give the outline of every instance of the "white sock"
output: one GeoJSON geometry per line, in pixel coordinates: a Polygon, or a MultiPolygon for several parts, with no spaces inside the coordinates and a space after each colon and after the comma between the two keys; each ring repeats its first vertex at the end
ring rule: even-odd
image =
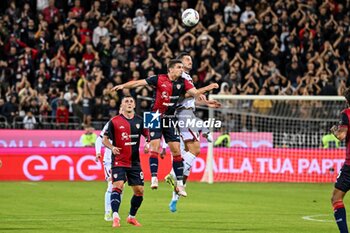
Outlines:
{"type": "Polygon", "coordinates": [[[196,158],[196,156],[192,154],[192,153],[188,151],[189,152],[184,153],[182,157],[184,160],[184,169],[183,173],[185,176],[189,176],[191,168],[196,158]]]}
{"type": "Polygon", "coordinates": [[[177,186],[183,186],[183,180],[177,180],[177,186]]]}
{"type": "Polygon", "coordinates": [[[113,219],[116,218],[120,219],[118,212],[113,212],[113,219]]]}
{"type": "Polygon", "coordinates": [[[111,192],[106,191],[105,194],[105,213],[109,213],[111,210],[111,203],[110,205],[111,197],[111,192]]]}
{"type": "Polygon", "coordinates": [[[176,176],[174,170],[172,169],[170,173],[172,176],[173,174],[173,176],[176,182],[176,176]]]}
{"type": "Polygon", "coordinates": [[[177,201],[179,199],[179,195],[175,192],[173,191],[172,201],[177,201]]]}
{"type": "Polygon", "coordinates": [[[128,217],[131,218],[135,218],[135,216],[131,216],[129,213],[128,217]]]}
{"type": "Polygon", "coordinates": [[[105,211],[106,213],[111,212],[111,206],[110,202],[111,200],[111,196],[112,188],[113,186],[111,181],[108,181],[108,185],[105,195],[105,211]]]}

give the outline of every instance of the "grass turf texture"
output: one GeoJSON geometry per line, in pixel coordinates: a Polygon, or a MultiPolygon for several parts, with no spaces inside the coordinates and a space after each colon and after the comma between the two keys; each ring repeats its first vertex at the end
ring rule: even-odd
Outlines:
{"type": "MultiPolygon", "coordinates": [[[[168,208],[168,204],[171,198],[171,191],[169,185],[161,182],[158,190],[152,191],[149,187],[149,183],[145,183],[145,192],[144,201],[138,213],[137,218],[143,226],[139,228],[130,225],[125,222],[130,205],[131,189],[126,186],[122,201],[120,212],[121,218],[121,229],[112,229],[111,222],[104,222],[104,193],[107,185],[103,182],[0,182],[0,232],[61,232],[115,232],[186,233],[199,232],[203,233],[230,232],[303,233],[338,232],[333,218],[330,200],[333,184],[245,183],[216,183],[212,185],[200,183],[190,183],[187,187],[188,197],[180,200],[177,213],[171,213],[168,208]],[[324,215],[314,218],[325,222],[308,221],[301,218],[310,215],[324,215]]],[[[345,206],[349,206],[345,198],[345,206]]]]}

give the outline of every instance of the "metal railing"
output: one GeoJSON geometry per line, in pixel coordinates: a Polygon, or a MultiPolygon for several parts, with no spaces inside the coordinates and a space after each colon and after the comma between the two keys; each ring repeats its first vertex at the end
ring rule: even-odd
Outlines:
{"type": "MultiPolygon", "coordinates": [[[[82,129],[82,122],[80,118],[76,116],[71,116],[67,119],[69,119],[68,123],[56,123],[56,117],[51,116],[47,116],[37,115],[36,117],[35,115],[36,123],[28,123],[34,125],[33,129],[82,129]]],[[[23,121],[24,117],[20,116],[17,116],[13,118],[12,124],[12,128],[17,129],[23,129],[25,124],[23,121]]]]}

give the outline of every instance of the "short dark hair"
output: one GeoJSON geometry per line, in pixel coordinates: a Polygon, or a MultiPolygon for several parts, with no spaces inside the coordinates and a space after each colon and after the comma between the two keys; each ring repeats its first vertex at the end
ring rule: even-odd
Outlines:
{"type": "Polygon", "coordinates": [[[136,101],[134,97],[130,95],[126,95],[122,97],[121,102],[125,99],[128,98],[132,98],[136,104],[136,101]]]}
{"type": "Polygon", "coordinates": [[[183,52],[179,53],[177,57],[176,58],[176,59],[181,60],[182,60],[182,58],[186,56],[190,56],[190,54],[186,52],[183,52]]]}
{"type": "Polygon", "coordinates": [[[344,92],[344,97],[345,97],[348,104],[350,107],[350,88],[347,88],[344,92]]]}
{"type": "Polygon", "coordinates": [[[174,59],[170,60],[167,66],[167,70],[169,71],[169,69],[174,67],[176,64],[181,63],[182,65],[182,61],[178,59],[174,59]]]}

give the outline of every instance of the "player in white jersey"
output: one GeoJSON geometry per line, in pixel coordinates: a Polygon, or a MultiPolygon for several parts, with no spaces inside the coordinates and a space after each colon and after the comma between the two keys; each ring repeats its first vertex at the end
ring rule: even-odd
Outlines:
{"type": "MultiPolygon", "coordinates": [[[[110,204],[112,188],[111,171],[111,165],[112,157],[111,159],[112,154],[111,150],[107,148],[105,148],[105,150],[103,158],[103,162],[105,177],[106,180],[108,185],[105,194],[105,214],[104,219],[107,221],[111,221],[113,220],[112,215],[111,204],[110,204]]],[[[99,136],[96,140],[95,144],[96,158],[96,162],[98,162],[101,157],[101,154],[102,140],[105,133],[108,129],[108,123],[106,123],[103,128],[99,136]]]]}
{"type": "MultiPolygon", "coordinates": [[[[209,129],[205,128],[187,127],[179,127],[180,134],[184,145],[184,150],[181,151],[181,154],[184,161],[184,178],[183,182],[186,183],[187,178],[190,174],[190,170],[196,157],[200,154],[200,144],[199,137],[201,131],[203,136],[207,138],[208,142],[210,142],[213,140],[209,134],[209,129]]],[[[195,116],[195,107],[196,103],[195,99],[189,96],[185,96],[184,100],[179,103],[176,112],[176,116],[179,122],[187,122],[196,119],[195,121],[203,121],[195,116]]],[[[177,59],[181,60],[184,66],[184,72],[182,75],[183,78],[193,83],[193,81],[189,73],[192,68],[192,59],[190,55],[186,53],[180,53],[177,59]]],[[[173,192],[173,197],[169,205],[170,211],[175,212],[176,210],[176,205],[179,197],[176,192],[173,192]]],[[[213,83],[197,90],[203,93],[208,92],[219,87],[218,83],[213,83]]],[[[173,185],[176,184],[174,175],[169,174],[166,178],[167,182],[173,185]]],[[[216,108],[220,106],[219,103],[207,105],[210,107],[216,108]]],[[[201,103],[197,102],[197,104],[203,104],[201,103]]]]}

